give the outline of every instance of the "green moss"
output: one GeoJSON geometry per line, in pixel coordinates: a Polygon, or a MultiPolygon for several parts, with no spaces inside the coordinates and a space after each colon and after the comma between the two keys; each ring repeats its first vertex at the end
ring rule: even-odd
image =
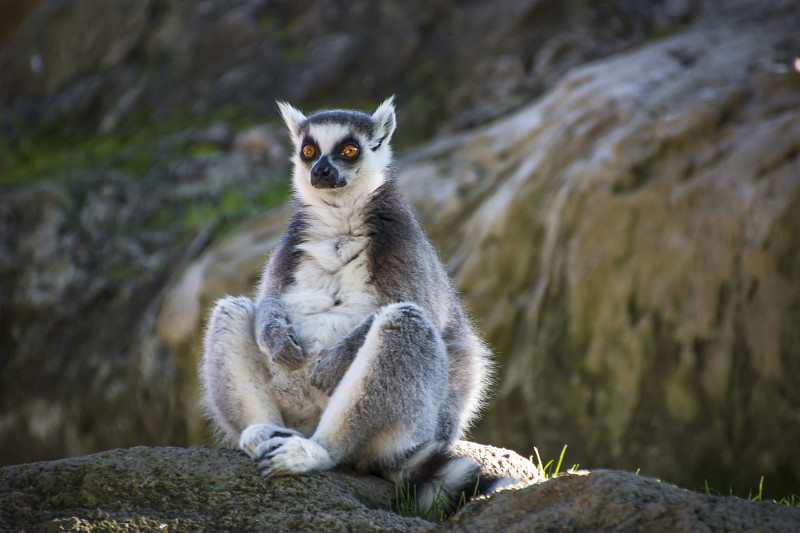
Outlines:
{"type": "Polygon", "coordinates": [[[76,125],[67,117],[53,119],[44,124],[26,122],[19,118],[11,118],[6,126],[9,133],[0,136],[0,185],[22,185],[47,180],[58,180],[95,169],[114,169],[136,177],[143,177],[154,169],[163,168],[180,157],[212,157],[223,151],[213,144],[192,142],[191,132],[221,121],[229,123],[236,131],[256,123],[257,115],[253,112],[255,104],[235,105],[202,114],[179,111],[164,119],[155,121],[146,112],[130,117],[113,132],[103,135],[87,125],[76,125]]]}
{"type": "Polygon", "coordinates": [[[209,226],[214,226],[212,238],[216,240],[228,234],[245,221],[269,209],[286,201],[289,196],[288,178],[275,182],[269,182],[256,191],[243,192],[238,186],[231,186],[223,190],[219,196],[202,202],[191,204],[180,213],[174,206],[162,208],[153,219],[151,223],[156,226],[162,227],[177,223],[181,224],[188,229],[199,230],[209,226]]]}
{"type": "Polygon", "coordinates": [[[113,280],[118,281],[124,281],[132,279],[136,275],[136,270],[133,265],[125,263],[121,264],[113,264],[108,267],[104,273],[107,276],[113,280]]]}
{"type": "Polygon", "coordinates": [[[187,150],[188,154],[194,157],[201,158],[209,158],[213,157],[222,153],[224,151],[218,146],[213,144],[207,143],[203,143],[190,146],[187,150]]]}
{"type": "Polygon", "coordinates": [[[305,58],[305,52],[302,47],[294,46],[286,46],[281,49],[281,58],[284,62],[289,63],[297,63],[301,61],[305,58]]]}
{"type": "Polygon", "coordinates": [[[241,189],[237,187],[232,187],[223,192],[221,199],[221,205],[223,213],[236,213],[244,210],[247,206],[247,201],[241,189]]]}
{"type": "Polygon", "coordinates": [[[217,217],[217,211],[214,206],[209,203],[205,203],[201,204],[192,204],[189,208],[184,218],[184,223],[186,227],[197,229],[202,228],[217,217]]]}

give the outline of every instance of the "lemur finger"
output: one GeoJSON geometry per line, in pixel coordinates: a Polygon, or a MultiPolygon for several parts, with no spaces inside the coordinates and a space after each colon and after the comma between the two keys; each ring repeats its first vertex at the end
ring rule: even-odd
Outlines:
{"type": "Polygon", "coordinates": [[[269,467],[265,467],[261,468],[260,466],[259,471],[259,472],[262,477],[267,478],[271,477],[273,473],[273,468],[269,467]]]}
{"type": "Polygon", "coordinates": [[[273,359],[276,363],[280,364],[290,370],[298,369],[302,364],[304,359],[302,351],[298,345],[294,343],[287,337],[279,349],[273,352],[273,359]]]}
{"type": "Polygon", "coordinates": [[[255,448],[254,459],[258,460],[262,460],[278,448],[291,437],[273,437],[261,443],[255,448]]]}
{"type": "Polygon", "coordinates": [[[280,476],[287,475],[291,473],[284,465],[277,464],[271,459],[265,459],[258,464],[261,476],[266,478],[276,476],[280,476]]]}

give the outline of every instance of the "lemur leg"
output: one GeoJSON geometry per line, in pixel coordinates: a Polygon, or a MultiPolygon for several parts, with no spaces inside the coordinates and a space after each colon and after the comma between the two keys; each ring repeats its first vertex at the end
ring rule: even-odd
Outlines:
{"type": "Polygon", "coordinates": [[[264,475],[282,475],[329,468],[341,462],[349,462],[361,467],[374,466],[379,457],[382,463],[399,460],[411,449],[435,439],[442,406],[446,400],[448,388],[448,360],[443,340],[422,309],[415,304],[399,303],[389,305],[379,310],[355,358],[331,396],[317,428],[311,438],[291,437],[274,437],[257,448],[256,455],[263,457],[259,465],[264,475]]]}
{"type": "Polygon", "coordinates": [[[257,345],[254,330],[255,304],[249,299],[228,297],[218,302],[213,311],[205,336],[205,350],[201,365],[201,373],[204,401],[209,413],[231,441],[238,441],[241,448],[252,456],[258,444],[277,435],[300,435],[296,431],[285,428],[281,414],[269,394],[269,382],[271,378],[268,357],[257,345]]]}

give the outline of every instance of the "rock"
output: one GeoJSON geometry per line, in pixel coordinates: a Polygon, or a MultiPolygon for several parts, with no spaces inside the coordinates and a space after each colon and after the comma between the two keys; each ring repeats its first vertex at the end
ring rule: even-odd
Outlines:
{"type": "Polygon", "coordinates": [[[225,149],[229,148],[233,140],[233,131],[231,125],[226,122],[217,122],[206,128],[194,132],[192,136],[192,141],[200,145],[205,144],[215,145],[220,148],[225,149]]]}
{"type": "Polygon", "coordinates": [[[5,467],[0,472],[0,527],[4,530],[41,530],[78,531],[83,528],[118,529],[130,528],[139,531],[294,531],[310,528],[328,531],[345,531],[345,523],[352,529],[374,531],[408,531],[431,526],[422,519],[402,517],[386,509],[372,509],[358,498],[362,493],[386,508],[393,493],[392,485],[381,479],[334,472],[267,480],[258,475],[256,464],[240,452],[196,447],[188,449],[136,447],[109,451],[89,456],[42,463],[5,467]]]}
{"type": "Polygon", "coordinates": [[[153,165],[144,176],[135,177],[120,171],[102,168],[65,179],[20,187],[4,187],[0,197],[0,351],[3,371],[0,377],[0,461],[4,464],[61,457],[138,443],[159,444],[198,442],[202,439],[202,418],[196,399],[196,355],[178,359],[158,336],[155,321],[174,268],[178,271],[206,247],[212,235],[222,224],[240,222],[261,206],[263,191],[274,192],[277,177],[284,178],[285,171],[235,152],[196,157],[175,157],[170,146],[181,142],[179,133],[159,139],[152,158],[165,163],[153,165]]]}
{"type": "Polygon", "coordinates": [[[148,330],[146,317],[159,285],[165,282],[163,265],[176,259],[166,248],[163,235],[141,229],[157,208],[155,187],[141,195],[142,185],[111,172],[99,171],[94,181],[65,184],[46,184],[4,193],[0,199],[0,247],[3,257],[0,268],[2,283],[0,344],[3,355],[0,454],[4,463],[21,461],[35,457],[55,457],[80,454],[87,449],[111,446],[120,433],[162,434],[167,441],[175,435],[165,422],[170,403],[164,397],[166,382],[176,378],[177,369],[162,346],[148,330]],[[142,419],[119,416],[120,411],[134,409],[141,400],[160,402],[165,410],[142,419]],[[127,349],[136,349],[141,357],[132,360],[122,356],[127,349]],[[65,354],[75,357],[73,365],[65,354]],[[91,437],[82,433],[91,428],[91,437]]]}
{"type": "Polygon", "coordinates": [[[241,0],[225,9],[210,1],[143,2],[125,7],[45,0],[0,55],[0,349],[0,459],[4,462],[30,461],[136,444],[185,444],[203,442],[194,377],[203,318],[212,300],[226,293],[249,293],[272,243],[283,230],[287,211],[274,212],[222,241],[216,235],[255,211],[262,184],[286,177],[269,154],[276,144],[258,129],[251,144],[234,120],[218,131],[172,131],[147,144],[146,158],[112,136],[91,139],[114,156],[73,171],[35,174],[29,183],[6,174],[8,161],[42,138],[26,138],[26,129],[66,122],[65,137],[79,130],[122,131],[128,120],[159,121],[179,110],[195,116],[232,105],[248,110],[250,125],[275,117],[274,98],[308,97],[297,105],[370,105],[396,90],[401,116],[399,147],[466,124],[476,129],[440,137],[401,159],[399,178],[441,250],[498,356],[500,391],[475,436],[529,453],[534,443],[549,456],[568,443],[574,462],[632,468],[695,487],[708,483],[746,493],[766,474],[768,490],[796,491],[800,459],[797,455],[800,295],[798,159],[797,11],[792,1],[699,1],[557,3],[505,0],[483,3],[417,0],[404,3],[269,2],[241,0]],[[364,55],[338,58],[314,74],[317,55],[335,50],[364,55]],[[585,66],[581,65],[640,43],[636,50],[585,66]],[[201,153],[193,158],[172,149],[185,144],[201,153]]]}
{"type": "Polygon", "coordinates": [[[534,484],[520,490],[502,491],[483,501],[472,503],[446,523],[442,530],[457,532],[501,531],[506,532],[553,531],[591,532],[600,531],[646,531],[650,533],[733,531],[792,532],[800,528],[800,509],[774,503],[745,501],[730,497],[714,497],[681,489],[654,479],[627,472],[598,470],[569,473],[547,482],[534,484]]]}
{"type": "Polygon", "coordinates": [[[552,454],[566,444],[583,465],[612,465],[657,475],[690,487],[709,483],[745,492],[765,474],[776,491],[792,491],[800,482],[798,396],[791,392],[800,378],[798,331],[800,302],[800,179],[799,73],[766,65],[793,39],[797,11],[778,2],[747,14],[761,17],[758,30],[735,20],[701,21],[687,31],[619,57],[574,70],[543,99],[471,135],[442,141],[401,164],[400,176],[502,362],[499,396],[474,436],[528,453],[534,444],[552,454]]]}
{"type": "Polygon", "coordinates": [[[234,149],[242,152],[249,158],[258,161],[266,160],[275,166],[283,166],[289,157],[285,145],[286,144],[284,131],[262,125],[244,130],[236,136],[233,143],[234,149]]]}
{"type": "MultiPolygon", "coordinates": [[[[501,360],[500,390],[483,423],[474,432],[475,437],[531,454],[534,445],[552,455],[568,443],[571,455],[585,465],[612,465],[657,475],[690,487],[719,486],[746,493],[765,475],[771,491],[796,491],[800,461],[793,444],[800,439],[797,395],[791,392],[800,378],[800,241],[800,182],[797,178],[800,147],[800,75],[788,68],[785,50],[795,44],[796,12],[788,1],[765,5],[742,2],[718,17],[701,19],[681,33],[620,56],[575,69],[540,100],[488,126],[439,139],[399,160],[399,180],[446,259],[472,310],[501,360]]],[[[222,296],[224,286],[241,287],[255,280],[264,248],[252,248],[245,233],[217,247],[198,262],[206,272],[234,256],[253,265],[253,270],[218,269],[234,273],[227,281],[213,277],[213,297],[222,296]]],[[[193,313],[192,333],[170,341],[170,345],[197,345],[203,314],[193,313]]],[[[185,295],[201,309],[210,301],[204,290],[185,295]]]]}
{"type": "Polygon", "coordinates": [[[3,52],[0,68],[4,73],[3,94],[14,94],[40,98],[55,92],[89,72],[101,71],[126,61],[139,42],[148,20],[148,1],[132,3],[116,0],[94,3],[85,2],[76,4],[45,0],[24,22],[3,52]]]}
{"type": "MultiPolygon", "coordinates": [[[[439,526],[417,517],[401,516],[389,510],[395,487],[384,479],[338,470],[264,480],[258,475],[256,465],[241,452],[203,447],[181,448],[134,447],[56,461],[10,466],[0,468],[0,528],[4,530],[53,530],[66,531],[134,529],[138,531],[294,531],[307,529],[330,531],[524,531],[536,530],[605,531],[641,528],[650,531],[697,531],[724,530],[786,532],[800,528],[800,509],[769,503],[759,503],[696,494],[644,477],[616,471],[579,472],[516,490],[506,490],[471,502],[451,520],[439,526]]],[[[482,454],[507,456],[521,464],[526,460],[508,451],[486,448],[482,454]]],[[[462,443],[469,450],[481,450],[480,445],[462,443]]],[[[492,468],[503,470],[503,461],[492,468]]]]}
{"type": "Polygon", "coordinates": [[[457,442],[453,448],[454,455],[472,458],[482,465],[482,470],[488,474],[497,477],[506,477],[525,482],[539,482],[544,480],[542,474],[533,463],[531,459],[523,457],[511,450],[462,440],[457,442]]]}
{"type": "Polygon", "coordinates": [[[2,50],[13,35],[19,26],[31,11],[39,4],[40,0],[24,0],[8,4],[3,6],[3,18],[0,24],[0,50],[2,50]]]}
{"type": "MultiPolygon", "coordinates": [[[[509,95],[515,106],[543,89],[542,84],[518,83],[529,76],[540,45],[561,34],[578,32],[584,34],[568,64],[611,54],[692,18],[699,9],[674,15],[670,0],[657,0],[652,10],[630,9],[626,0],[596,4],[572,0],[566,9],[547,2],[497,0],[473,5],[450,0],[417,0],[396,4],[359,1],[343,5],[335,0],[282,2],[239,0],[224,6],[201,0],[178,2],[151,0],[137,2],[86,0],[78,4],[54,0],[46,0],[29,16],[1,54],[0,120],[16,125],[21,115],[38,127],[63,120],[110,132],[145,119],[161,120],[181,113],[195,116],[240,106],[261,117],[273,116],[275,99],[289,100],[296,104],[355,105],[367,100],[378,101],[397,92],[408,93],[409,110],[400,115],[401,123],[414,123],[402,134],[418,144],[420,131],[427,137],[452,118],[460,124],[471,124],[498,116],[496,105],[505,112],[509,95]],[[480,63],[483,76],[474,75],[474,64],[480,63]]],[[[549,54],[550,73],[563,74],[561,55],[549,54]]]]}

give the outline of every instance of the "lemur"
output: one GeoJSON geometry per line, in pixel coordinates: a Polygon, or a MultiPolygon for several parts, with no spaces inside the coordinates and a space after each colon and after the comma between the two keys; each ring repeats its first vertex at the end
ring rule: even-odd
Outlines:
{"type": "Polygon", "coordinates": [[[474,420],[484,396],[490,370],[489,353],[472,326],[435,251],[398,189],[393,174],[390,141],[396,125],[393,97],[383,102],[371,116],[357,111],[331,109],[307,116],[287,103],[277,104],[295,147],[293,185],[297,209],[282,240],[265,266],[255,302],[245,297],[224,297],[213,309],[205,337],[201,373],[206,409],[223,434],[256,460],[263,476],[278,476],[324,469],[343,464],[414,485],[421,505],[429,504],[440,491],[451,498],[489,492],[511,481],[483,475],[471,459],[454,457],[448,452],[474,420]]]}

